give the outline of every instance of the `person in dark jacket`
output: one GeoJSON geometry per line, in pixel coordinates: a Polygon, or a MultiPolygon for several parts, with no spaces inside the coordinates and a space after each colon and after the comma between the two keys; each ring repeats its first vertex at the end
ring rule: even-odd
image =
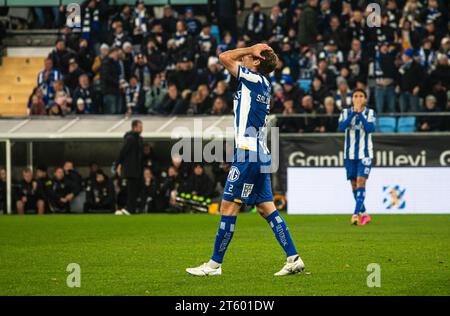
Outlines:
{"type": "Polygon", "coordinates": [[[84,206],[84,212],[95,211],[109,211],[113,212],[115,208],[115,192],[113,184],[100,168],[96,173],[95,181],[91,182],[91,184],[86,187],[86,202],[84,206]]]}
{"type": "Polygon", "coordinates": [[[49,208],[52,213],[58,212],[69,213],[71,209],[71,202],[75,196],[73,187],[72,182],[68,180],[65,176],[64,169],[61,167],[57,167],[55,171],[53,181],[53,185],[51,189],[49,201],[49,208]]]}
{"type": "Polygon", "coordinates": [[[317,12],[318,0],[308,0],[306,5],[300,16],[298,30],[297,35],[298,33],[298,40],[300,45],[308,45],[316,43],[316,39],[318,32],[318,16],[317,12]]]}
{"type": "Polygon", "coordinates": [[[120,107],[120,73],[121,75],[119,59],[120,51],[120,48],[115,48],[110,52],[109,56],[103,59],[100,71],[100,76],[101,88],[103,96],[103,109],[105,114],[115,114],[119,113],[120,107]]]}
{"type": "Polygon", "coordinates": [[[414,50],[411,48],[407,48],[404,52],[402,56],[403,65],[399,69],[400,76],[399,83],[399,89],[401,92],[399,101],[400,107],[401,112],[419,112],[419,94],[424,81],[426,80],[426,73],[423,68],[414,58],[414,50]]]}
{"type": "Polygon", "coordinates": [[[72,186],[74,195],[77,196],[82,190],[82,183],[83,181],[81,175],[75,170],[73,162],[69,161],[65,161],[63,169],[64,169],[65,177],[71,184],[72,186]]]}
{"type": "Polygon", "coordinates": [[[193,167],[193,172],[184,186],[183,191],[187,193],[190,193],[195,196],[211,197],[214,189],[213,184],[207,174],[205,174],[202,164],[198,163],[193,167]]]}
{"type": "Polygon", "coordinates": [[[375,55],[374,66],[376,82],[375,91],[375,100],[377,113],[391,112],[390,113],[396,112],[395,102],[396,100],[395,91],[396,79],[398,75],[397,72],[397,68],[395,64],[396,54],[397,54],[396,49],[387,42],[383,42],[380,47],[375,47],[375,55]]]}
{"type": "Polygon", "coordinates": [[[145,168],[144,171],[143,181],[142,188],[139,195],[138,201],[139,207],[139,211],[142,213],[158,212],[157,202],[159,194],[159,187],[157,181],[154,176],[150,168],[145,168]]]}
{"type": "Polygon", "coordinates": [[[41,206],[38,211],[37,206],[37,195],[38,187],[37,183],[33,178],[33,174],[31,169],[27,168],[22,171],[22,180],[17,184],[16,197],[16,203],[17,213],[20,215],[24,215],[26,211],[31,211],[36,212],[40,215],[44,213],[44,209],[41,204],[41,206]]]}
{"type": "Polygon", "coordinates": [[[44,211],[48,211],[49,209],[49,199],[51,195],[52,185],[53,187],[53,181],[48,175],[47,167],[45,166],[38,166],[36,169],[36,179],[38,186],[37,192],[38,206],[38,211],[40,208],[42,203],[43,205],[44,211]]]}
{"type": "Polygon", "coordinates": [[[138,195],[139,193],[143,175],[143,150],[144,144],[141,135],[143,128],[142,120],[134,120],[132,123],[132,130],[126,133],[124,137],[124,143],[116,163],[118,174],[125,178],[127,181],[127,208],[119,210],[117,214],[119,215],[119,213],[128,215],[131,213],[135,213],[138,195]]]}
{"type": "Polygon", "coordinates": [[[237,28],[237,16],[243,11],[244,7],[244,0],[208,0],[209,10],[209,17],[213,18],[213,17],[217,18],[217,22],[219,27],[220,37],[223,38],[226,32],[230,32],[233,38],[236,39],[238,31],[237,28]]]}

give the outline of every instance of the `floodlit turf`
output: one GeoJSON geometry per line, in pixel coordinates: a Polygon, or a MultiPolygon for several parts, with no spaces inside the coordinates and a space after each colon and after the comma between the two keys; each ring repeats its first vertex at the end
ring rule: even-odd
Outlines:
{"type": "Polygon", "coordinates": [[[403,215],[399,216],[374,216],[374,223],[364,227],[353,227],[348,224],[350,216],[285,216],[295,241],[306,264],[306,273],[282,278],[271,276],[284,264],[284,256],[266,222],[254,214],[243,214],[238,218],[236,232],[225,259],[222,277],[194,278],[185,273],[185,268],[198,265],[207,260],[211,253],[219,217],[210,215],[190,215],[146,215],[130,217],[107,215],[0,217],[0,295],[292,295],[450,295],[450,216],[403,215]],[[78,263],[81,268],[81,288],[68,288],[66,284],[68,263],[78,263]],[[369,274],[366,270],[369,263],[378,263],[381,267],[381,288],[369,288],[365,282],[369,274]]]}

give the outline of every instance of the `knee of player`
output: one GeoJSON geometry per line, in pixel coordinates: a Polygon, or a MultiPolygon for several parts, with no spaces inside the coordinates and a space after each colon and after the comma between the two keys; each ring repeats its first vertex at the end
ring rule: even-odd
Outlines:
{"type": "Polygon", "coordinates": [[[357,179],[357,186],[358,188],[362,188],[365,187],[366,183],[366,178],[363,178],[361,177],[357,179]]]}

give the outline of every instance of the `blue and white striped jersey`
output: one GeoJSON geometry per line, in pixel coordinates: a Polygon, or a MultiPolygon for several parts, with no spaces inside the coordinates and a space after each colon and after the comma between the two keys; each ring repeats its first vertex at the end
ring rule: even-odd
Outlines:
{"type": "Polygon", "coordinates": [[[356,160],[365,158],[369,158],[373,159],[373,151],[372,134],[375,130],[376,115],[374,109],[365,108],[362,112],[358,113],[354,111],[353,107],[342,110],[339,120],[339,129],[341,132],[345,132],[345,144],[344,159],[356,160]]]}
{"type": "Polygon", "coordinates": [[[268,118],[270,108],[271,96],[271,86],[269,81],[263,76],[239,65],[237,76],[239,82],[239,86],[234,98],[234,108],[235,118],[234,122],[235,134],[235,142],[236,148],[246,149],[255,152],[262,150],[265,154],[269,153],[266,142],[266,125],[268,118]]]}

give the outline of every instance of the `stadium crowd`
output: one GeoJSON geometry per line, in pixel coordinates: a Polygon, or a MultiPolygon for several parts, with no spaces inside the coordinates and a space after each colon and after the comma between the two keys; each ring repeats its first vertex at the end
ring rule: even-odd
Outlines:
{"type": "MultiPolygon", "coordinates": [[[[145,6],[141,0],[134,5],[110,6],[103,0],[86,0],[81,6],[81,27],[77,29],[55,25],[62,28],[62,33],[53,50],[46,59],[29,102],[29,115],[105,114],[194,115],[219,115],[231,113],[233,106],[233,92],[237,82],[221,67],[217,57],[221,52],[263,41],[268,42],[281,57],[276,71],[269,76],[273,86],[272,113],[290,115],[295,113],[330,114],[319,118],[309,117],[279,120],[282,132],[335,132],[337,128],[337,115],[341,109],[350,105],[352,88],[366,89],[372,107],[380,114],[389,112],[450,112],[450,42],[449,3],[441,0],[397,0],[375,1],[353,0],[336,1],[328,0],[283,0],[273,5],[266,14],[259,3],[253,3],[249,12],[243,17],[244,1],[218,0],[209,2],[206,19],[196,15],[192,7],[186,7],[178,12],[168,5],[164,7],[162,16],[156,17],[157,8],[145,6]],[[372,2],[378,2],[383,7],[379,27],[371,27],[369,23],[376,23],[366,6],[372,2]]],[[[425,116],[416,118],[418,131],[450,130],[448,117],[425,116]]],[[[62,18],[53,18],[54,24],[63,23],[62,18]]],[[[43,12],[37,11],[36,15],[42,17],[43,12]]]]}
{"type": "MultiPolygon", "coordinates": [[[[15,214],[51,214],[77,212],[82,210],[86,213],[110,213],[125,208],[127,200],[127,180],[120,176],[115,171],[111,177],[100,168],[97,163],[91,163],[85,177],[76,169],[73,162],[67,161],[61,166],[54,167],[51,174],[47,167],[42,165],[36,167],[34,172],[28,168],[22,169],[20,179],[13,179],[12,186],[12,209],[15,214]]],[[[145,144],[143,151],[144,155],[143,176],[138,195],[136,213],[167,212],[179,212],[180,210],[177,206],[177,196],[182,193],[205,198],[216,199],[224,186],[230,166],[228,163],[214,164],[213,169],[208,175],[202,163],[187,163],[175,156],[169,164],[154,158],[151,145],[145,144]]],[[[6,169],[0,166],[0,214],[6,214],[6,169]]]]}

